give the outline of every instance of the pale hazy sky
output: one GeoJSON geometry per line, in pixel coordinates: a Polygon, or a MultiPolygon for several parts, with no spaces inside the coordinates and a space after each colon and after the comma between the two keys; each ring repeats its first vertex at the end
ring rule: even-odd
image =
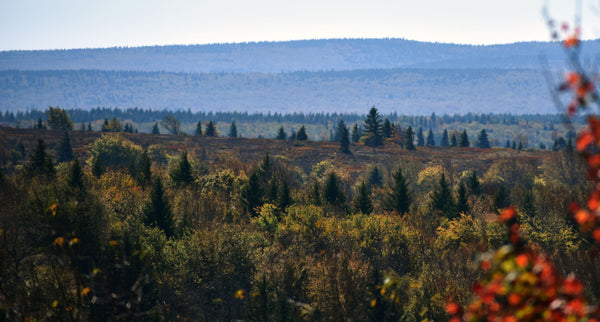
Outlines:
{"type": "MultiPolygon", "coordinates": [[[[351,0],[300,0],[296,1],[274,0],[195,0],[0,0],[0,50],[84,48],[178,44],[199,44],[233,42],[287,40],[326,38],[404,38],[414,40],[477,44],[490,44],[534,40],[549,40],[549,34],[541,14],[545,0],[400,0],[396,1],[376,0],[361,1],[351,0]]],[[[583,0],[584,38],[600,38],[600,11],[595,11],[599,1],[583,0]]],[[[561,21],[572,21],[575,4],[573,0],[548,0],[551,15],[561,21]]]]}

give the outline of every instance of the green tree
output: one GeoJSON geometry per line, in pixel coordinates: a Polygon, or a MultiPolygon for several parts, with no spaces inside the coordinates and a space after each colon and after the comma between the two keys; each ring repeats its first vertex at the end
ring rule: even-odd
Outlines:
{"type": "Polygon", "coordinates": [[[340,120],[337,125],[334,132],[333,133],[333,137],[332,135],[331,141],[336,142],[340,142],[341,136],[343,130],[346,126],[345,122],[341,119],[340,120]]]}
{"type": "Polygon", "coordinates": [[[253,217],[257,217],[257,210],[263,203],[263,190],[260,183],[260,174],[258,170],[254,170],[251,174],[246,183],[242,186],[241,193],[241,199],[245,210],[253,217]]]}
{"type": "Polygon", "coordinates": [[[467,180],[467,185],[473,195],[480,195],[482,192],[480,181],[475,171],[472,171],[471,174],[467,180]]]}
{"type": "Polygon", "coordinates": [[[393,128],[391,123],[389,119],[387,118],[386,118],[383,124],[382,130],[382,134],[383,138],[389,138],[392,136],[393,128]]]}
{"type": "Polygon", "coordinates": [[[410,125],[405,132],[405,146],[407,150],[414,150],[416,149],[414,143],[414,131],[410,125]]]}
{"type": "Polygon", "coordinates": [[[206,123],[206,128],[204,134],[207,137],[214,137],[218,136],[218,133],[215,125],[213,121],[211,120],[206,123]]]}
{"type": "Polygon", "coordinates": [[[322,202],[321,201],[321,196],[320,187],[318,181],[314,181],[314,182],[310,191],[309,196],[311,203],[316,206],[321,206],[322,202]]]}
{"type": "Polygon", "coordinates": [[[371,213],[373,209],[372,202],[370,197],[370,193],[368,185],[363,181],[362,181],[357,188],[356,195],[354,199],[354,205],[357,211],[367,215],[371,213]]]}
{"type": "Polygon", "coordinates": [[[191,184],[194,180],[192,173],[192,168],[190,163],[188,159],[187,151],[183,151],[180,157],[177,165],[173,169],[170,174],[171,178],[173,182],[178,183],[185,185],[191,184]]]}
{"type": "Polygon", "coordinates": [[[172,114],[166,114],[161,124],[170,134],[177,135],[182,135],[183,133],[181,129],[181,124],[179,120],[172,114]]]}
{"type": "Polygon", "coordinates": [[[448,133],[446,129],[444,129],[441,140],[440,145],[442,147],[446,147],[450,146],[449,138],[448,133]]]}
{"type": "Polygon", "coordinates": [[[383,177],[379,168],[380,167],[375,166],[370,172],[368,178],[368,187],[375,186],[381,187],[383,184],[383,177]]]}
{"type": "Polygon", "coordinates": [[[55,107],[50,107],[46,112],[48,120],[47,122],[49,126],[53,129],[59,129],[65,131],[71,131],[73,128],[73,123],[70,118],[68,114],[65,110],[58,107],[54,108],[55,107]]]}
{"type": "Polygon", "coordinates": [[[350,146],[350,141],[348,128],[345,126],[341,129],[340,140],[340,151],[347,154],[351,153],[349,148],[350,146]]]}
{"type": "Polygon", "coordinates": [[[467,190],[463,182],[459,184],[457,201],[456,205],[456,209],[459,214],[467,214],[469,211],[468,199],[467,190]]]}
{"type": "Polygon", "coordinates": [[[72,161],[74,157],[73,153],[72,144],[71,146],[69,131],[65,131],[63,135],[59,144],[57,153],[58,155],[58,162],[67,162],[72,161]]]}
{"type": "Polygon", "coordinates": [[[34,129],[46,129],[46,127],[43,122],[41,116],[38,120],[37,124],[34,127],[34,129]]]}
{"type": "Polygon", "coordinates": [[[480,148],[490,148],[490,145],[488,137],[486,132],[485,129],[482,129],[479,134],[478,137],[477,141],[476,146],[480,148]]]}
{"type": "Polygon", "coordinates": [[[46,149],[46,145],[43,139],[38,139],[38,143],[35,148],[31,156],[30,160],[26,166],[26,169],[30,177],[38,176],[43,175],[50,177],[54,177],[55,171],[53,161],[51,156],[47,153],[46,149]]]}
{"type": "Polygon", "coordinates": [[[408,213],[410,205],[412,201],[410,194],[408,190],[408,184],[406,178],[403,176],[401,167],[392,174],[393,183],[390,186],[390,191],[387,196],[386,202],[386,206],[387,210],[394,211],[398,212],[399,214],[403,214],[408,213]]]}
{"type": "Polygon", "coordinates": [[[361,131],[358,125],[359,124],[354,124],[354,126],[352,130],[351,139],[352,142],[357,143],[359,142],[360,138],[362,135],[361,131]]]}
{"type": "Polygon", "coordinates": [[[501,184],[498,189],[495,195],[494,196],[494,205],[495,209],[503,209],[511,205],[511,203],[509,195],[504,184],[501,184]]]}
{"type": "Polygon", "coordinates": [[[364,131],[363,138],[366,146],[374,147],[383,146],[383,140],[380,116],[378,110],[373,106],[370,110],[364,122],[364,131]]]}
{"type": "Polygon", "coordinates": [[[425,145],[425,141],[422,129],[420,126],[417,135],[417,146],[419,146],[421,147],[425,145]]]}
{"type": "Polygon", "coordinates": [[[282,125],[278,130],[275,138],[278,140],[285,140],[287,139],[287,135],[282,125]]]}
{"type": "Polygon", "coordinates": [[[170,203],[166,197],[163,185],[161,179],[157,176],[154,181],[149,204],[147,205],[145,210],[146,218],[145,222],[148,226],[160,228],[168,238],[172,237],[174,234],[174,227],[173,216],[170,203]]]}
{"type": "Polygon", "coordinates": [[[75,189],[83,190],[84,189],[83,172],[81,165],[78,159],[76,158],[75,158],[71,165],[70,171],[67,180],[68,185],[72,188],[75,189]]]}
{"type": "Polygon", "coordinates": [[[432,147],[430,146],[435,146],[435,141],[433,133],[431,129],[429,129],[426,140],[426,146],[432,147]]]}
{"type": "Polygon", "coordinates": [[[461,135],[458,147],[469,147],[470,145],[470,144],[466,129],[465,131],[464,129],[461,135]]]}
{"type": "Polygon", "coordinates": [[[339,179],[335,172],[330,172],[326,180],[324,189],[323,193],[325,201],[333,205],[340,206],[344,204],[346,200],[346,198],[341,188],[340,180],[339,179]]]}
{"type": "Polygon", "coordinates": [[[505,148],[510,149],[511,147],[510,139],[509,141],[508,138],[505,144],[505,148]]]}
{"type": "Polygon", "coordinates": [[[453,132],[450,138],[450,146],[453,147],[457,147],[458,145],[458,141],[456,136],[456,132],[453,132]]]}
{"type": "Polygon", "coordinates": [[[304,141],[308,139],[308,135],[307,135],[305,126],[303,124],[296,135],[296,140],[299,141],[304,141]]]}
{"type": "Polygon", "coordinates": [[[237,129],[237,125],[236,127],[235,121],[233,121],[230,126],[229,132],[228,135],[231,138],[237,138],[238,136],[237,129]]]}
{"type": "Polygon", "coordinates": [[[147,151],[145,150],[136,158],[135,165],[135,176],[138,183],[143,184],[150,183],[152,178],[151,165],[152,163],[147,151]]]}
{"type": "Polygon", "coordinates": [[[287,207],[291,205],[293,201],[292,201],[290,189],[288,182],[286,178],[283,178],[283,179],[279,188],[277,198],[277,205],[282,211],[286,211],[287,207]]]}
{"type": "Polygon", "coordinates": [[[202,122],[200,121],[198,121],[196,125],[196,129],[195,130],[194,135],[198,136],[202,136],[203,134],[202,126],[202,122]]]}
{"type": "Polygon", "coordinates": [[[457,214],[456,204],[453,198],[450,186],[443,172],[440,178],[439,183],[434,189],[431,198],[431,206],[432,210],[436,211],[440,211],[442,215],[443,215],[450,219],[455,218],[457,214]]]}
{"type": "Polygon", "coordinates": [[[160,134],[159,126],[157,122],[155,122],[152,128],[152,132],[150,132],[154,135],[160,134]]]}
{"type": "Polygon", "coordinates": [[[103,132],[122,132],[123,130],[123,126],[121,122],[115,117],[114,117],[110,120],[105,119],[102,129],[103,132]]]}

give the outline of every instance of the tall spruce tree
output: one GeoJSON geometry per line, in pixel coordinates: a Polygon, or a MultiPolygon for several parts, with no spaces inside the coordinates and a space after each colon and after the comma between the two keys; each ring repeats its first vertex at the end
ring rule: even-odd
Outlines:
{"type": "Polygon", "coordinates": [[[479,134],[477,140],[476,146],[480,148],[490,148],[490,145],[488,137],[486,132],[485,129],[482,129],[479,134]]]}
{"type": "Polygon", "coordinates": [[[198,121],[196,125],[195,132],[194,130],[194,135],[198,136],[202,136],[203,135],[202,122],[203,121],[198,121]]]}
{"type": "Polygon", "coordinates": [[[473,195],[479,195],[483,192],[482,191],[479,179],[476,172],[472,170],[471,174],[467,180],[467,185],[473,195]]]}
{"type": "Polygon", "coordinates": [[[441,214],[450,219],[455,218],[457,214],[456,204],[453,198],[451,189],[449,184],[443,172],[440,178],[439,183],[434,189],[431,198],[431,206],[432,210],[441,212],[441,214]]]}
{"type": "Polygon", "coordinates": [[[69,131],[64,131],[63,135],[59,144],[57,153],[58,155],[58,162],[68,162],[74,159],[73,151],[70,139],[69,131]]]}
{"type": "Polygon", "coordinates": [[[440,145],[442,147],[446,147],[450,146],[449,138],[448,133],[446,129],[444,129],[441,140],[440,145]]]}
{"type": "Polygon", "coordinates": [[[282,125],[277,132],[276,137],[274,137],[278,140],[285,140],[287,139],[287,135],[282,125]]]}
{"type": "Polygon", "coordinates": [[[433,133],[431,129],[429,129],[426,139],[426,146],[432,147],[430,146],[435,146],[435,141],[433,133]]]}
{"type": "Polygon", "coordinates": [[[467,214],[469,211],[468,199],[467,190],[464,184],[464,183],[461,182],[458,189],[458,194],[457,198],[456,209],[459,214],[467,214]]]}
{"type": "Polygon", "coordinates": [[[296,136],[296,140],[299,141],[305,141],[308,139],[308,135],[307,135],[305,126],[303,124],[297,133],[296,136]]]}
{"type": "Polygon", "coordinates": [[[76,158],[75,158],[71,165],[68,178],[67,177],[67,182],[70,187],[74,189],[82,190],[84,189],[83,172],[81,165],[78,159],[76,158]]]}
{"type": "Polygon", "coordinates": [[[245,209],[252,217],[256,217],[258,215],[257,211],[260,206],[262,206],[264,193],[260,181],[260,170],[254,170],[249,177],[247,182],[242,186],[241,193],[241,198],[243,205],[245,209]]]}
{"type": "Polygon", "coordinates": [[[217,130],[215,125],[213,121],[211,120],[206,123],[206,128],[204,132],[204,136],[209,137],[214,137],[218,136],[217,130]]]}
{"type": "Polygon", "coordinates": [[[334,172],[330,172],[326,180],[324,189],[323,193],[325,201],[333,205],[340,206],[344,204],[346,200],[346,198],[341,188],[340,181],[338,177],[334,172]]]}
{"type": "Polygon", "coordinates": [[[332,135],[331,141],[336,142],[340,142],[342,131],[346,126],[345,122],[341,119],[340,120],[337,125],[334,132],[333,133],[333,137],[332,135]]]}
{"type": "Polygon", "coordinates": [[[356,195],[354,199],[354,205],[357,211],[367,215],[371,213],[373,209],[372,200],[371,202],[369,187],[363,180],[357,188],[356,195]]]}
{"type": "Polygon", "coordinates": [[[351,141],[355,143],[359,142],[360,138],[362,135],[361,131],[358,125],[359,124],[354,124],[352,131],[351,137],[351,141]]]}
{"type": "Polygon", "coordinates": [[[450,146],[453,147],[457,147],[458,145],[457,136],[456,138],[456,134],[457,133],[453,132],[450,138],[450,146]]]}
{"type": "Polygon", "coordinates": [[[408,150],[414,150],[416,149],[414,143],[414,131],[412,127],[413,126],[409,126],[405,132],[405,148],[408,150]]]}
{"type": "Polygon", "coordinates": [[[283,178],[283,179],[279,188],[277,196],[277,206],[283,211],[284,211],[292,204],[292,200],[290,190],[289,184],[286,178],[283,178]]]}
{"type": "Polygon", "coordinates": [[[498,189],[495,195],[493,200],[495,209],[499,210],[508,207],[511,203],[509,195],[504,184],[501,184],[498,189]]]}
{"type": "Polygon", "coordinates": [[[174,227],[173,216],[170,204],[167,198],[166,199],[164,188],[161,179],[157,176],[154,181],[150,198],[150,202],[146,207],[145,211],[146,217],[145,224],[152,227],[157,227],[164,231],[165,235],[170,238],[174,235],[174,227]]]}
{"type": "Polygon", "coordinates": [[[50,177],[54,177],[55,173],[54,164],[52,157],[47,153],[46,149],[46,145],[43,139],[38,139],[38,143],[35,148],[31,156],[30,160],[26,166],[26,169],[29,176],[32,177],[41,175],[50,177]]]}
{"type": "Polygon", "coordinates": [[[468,136],[466,129],[465,128],[461,134],[460,140],[458,146],[461,147],[469,147],[470,145],[469,139],[468,136]]]}
{"type": "Polygon", "coordinates": [[[419,127],[419,129],[417,135],[417,146],[419,146],[421,147],[425,145],[425,141],[424,136],[422,131],[422,127],[419,127]]]}
{"type": "Polygon", "coordinates": [[[382,129],[382,134],[383,138],[390,138],[392,135],[393,128],[391,123],[389,119],[387,118],[386,118],[383,124],[382,129]]]}
{"type": "Polygon", "coordinates": [[[173,182],[186,185],[192,183],[194,179],[192,173],[192,168],[187,155],[187,151],[183,151],[180,156],[178,163],[173,169],[170,174],[171,178],[173,182]]]}
{"type": "Polygon", "coordinates": [[[348,128],[345,126],[341,129],[340,140],[340,151],[347,154],[351,153],[350,150],[350,141],[348,128]]]}
{"type": "Polygon", "coordinates": [[[383,140],[381,124],[381,119],[379,113],[373,105],[364,121],[364,141],[366,146],[373,147],[378,147],[383,145],[383,140]]]}
{"type": "Polygon", "coordinates": [[[398,168],[392,175],[393,182],[390,186],[390,191],[387,196],[386,202],[386,206],[387,210],[394,211],[398,212],[399,214],[403,214],[408,213],[411,202],[412,202],[410,194],[408,190],[408,184],[405,178],[402,173],[402,169],[398,168]]]}
{"type": "Polygon", "coordinates": [[[237,127],[235,121],[232,121],[232,122],[229,129],[228,137],[233,138],[237,138],[238,136],[237,127]]]}

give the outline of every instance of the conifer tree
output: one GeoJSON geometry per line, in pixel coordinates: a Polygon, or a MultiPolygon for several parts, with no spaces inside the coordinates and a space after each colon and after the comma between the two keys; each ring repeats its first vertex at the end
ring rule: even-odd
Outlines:
{"type": "Polygon", "coordinates": [[[204,134],[207,137],[214,137],[218,136],[218,134],[216,128],[216,127],[213,121],[208,121],[206,125],[206,128],[204,134]]]}
{"type": "Polygon", "coordinates": [[[442,173],[438,186],[434,188],[431,200],[431,206],[432,210],[436,210],[441,212],[445,216],[450,219],[457,217],[457,211],[455,202],[452,196],[450,185],[446,179],[445,174],[442,173]]]}
{"type": "Polygon", "coordinates": [[[387,197],[386,204],[387,210],[395,211],[400,214],[404,214],[408,212],[410,205],[412,201],[408,190],[408,186],[407,182],[405,178],[402,174],[402,169],[398,168],[392,175],[393,181],[390,187],[390,191],[387,197]]]}
{"type": "Polygon", "coordinates": [[[296,140],[299,141],[304,141],[308,139],[308,135],[307,135],[305,126],[303,124],[297,133],[296,136],[296,140]]]}
{"type": "Polygon", "coordinates": [[[169,202],[165,195],[164,188],[161,179],[157,176],[154,181],[149,203],[146,207],[145,211],[146,217],[145,224],[152,227],[157,227],[164,231],[165,235],[169,238],[174,235],[174,227],[173,216],[169,202]]]}
{"type": "Polygon", "coordinates": [[[513,140],[512,142],[511,149],[516,150],[517,148],[516,140],[513,140]]]}
{"type": "Polygon", "coordinates": [[[282,182],[278,191],[277,198],[277,206],[283,211],[285,211],[292,203],[290,188],[288,182],[286,178],[283,178],[282,182]]]}
{"type": "Polygon", "coordinates": [[[383,138],[390,138],[392,135],[392,129],[393,131],[392,125],[389,119],[387,118],[386,118],[383,124],[382,129],[382,134],[383,138]]]}
{"type": "Polygon", "coordinates": [[[257,217],[257,210],[263,203],[263,190],[260,183],[260,175],[258,170],[254,170],[251,174],[247,181],[242,187],[241,192],[241,199],[244,207],[247,212],[253,217],[257,217]]]}
{"type": "Polygon", "coordinates": [[[333,131],[333,135],[330,139],[334,142],[340,142],[342,132],[345,127],[346,129],[346,125],[345,123],[341,118],[337,125],[334,132],[333,131]]]}
{"type": "Polygon", "coordinates": [[[274,137],[278,140],[285,140],[287,139],[287,135],[282,125],[277,132],[276,137],[274,137]]]}
{"type": "Polygon", "coordinates": [[[495,209],[503,209],[509,206],[510,206],[511,202],[509,196],[509,195],[504,185],[505,184],[501,184],[498,189],[494,197],[494,205],[495,209]]]}
{"type": "Polygon", "coordinates": [[[274,176],[269,180],[266,193],[265,198],[267,202],[272,204],[276,204],[277,200],[277,196],[279,191],[279,186],[278,181],[274,176]]]}
{"type": "Polygon", "coordinates": [[[73,123],[70,118],[68,114],[65,110],[58,107],[54,108],[55,107],[50,107],[46,112],[48,119],[47,124],[53,129],[60,129],[64,131],[71,131],[73,128],[73,123]]]}
{"type": "Polygon", "coordinates": [[[531,190],[527,190],[524,194],[519,206],[519,212],[527,215],[531,217],[535,216],[536,213],[534,200],[532,191],[531,190]]]}
{"type": "Polygon", "coordinates": [[[350,152],[350,148],[349,150],[350,145],[350,141],[348,128],[345,126],[341,129],[340,140],[340,151],[343,153],[349,154],[350,152]]]}
{"type": "Polygon", "coordinates": [[[67,180],[68,185],[72,188],[75,189],[83,190],[84,186],[83,177],[83,173],[81,165],[78,159],[76,158],[75,158],[71,165],[70,171],[67,180]]]}
{"type": "Polygon", "coordinates": [[[522,150],[524,147],[523,143],[521,142],[523,141],[519,141],[519,143],[517,147],[517,150],[522,150]]]}
{"type": "Polygon", "coordinates": [[[91,132],[92,130],[92,126],[90,121],[87,126],[87,130],[91,132]]]}
{"type": "Polygon", "coordinates": [[[192,175],[192,168],[187,155],[187,151],[183,151],[177,164],[175,168],[171,171],[170,175],[173,182],[182,184],[186,185],[192,183],[194,179],[192,175]]]}
{"type": "Polygon", "coordinates": [[[431,129],[429,129],[426,140],[426,146],[432,147],[430,146],[435,146],[435,141],[433,133],[431,129]]]}
{"type": "Polygon", "coordinates": [[[105,169],[102,161],[100,156],[99,155],[95,157],[94,157],[92,161],[92,174],[97,177],[99,177],[104,173],[105,169]]]}
{"type": "Polygon", "coordinates": [[[359,124],[354,124],[354,125],[351,136],[351,141],[355,143],[359,142],[360,138],[362,135],[361,131],[358,125],[359,124]]]}
{"type": "Polygon", "coordinates": [[[52,158],[46,151],[46,145],[43,139],[38,139],[38,143],[34,150],[29,162],[26,166],[27,171],[30,177],[38,176],[39,175],[44,175],[50,177],[54,177],[55,173],[54,165],[52,158]]]}
{"type": "Polygon", "coordinates": [[[409,126],[405,132],[405,146],[407,150],[415,150],[414,139],[414,131],[412,128],[412,126],[409,126]]]}
{"type": "Polygon", "coordinates": [[[312,204],[316,205],[317,206],[321,206],[322,202],[321,201],[321,195],[319,183],[316,181],[315,181],[312,186],[309,196],[312,204]]]}
{"type": "Polygon", "coordinates": [[[140,155],[136,157],[135,166],[135,175],[138,183],[143,184],[150,183],[152,174],[151,169],[151,161],[149,155],[145,149],[140,155]]]}
{"type": "Polygon", "coordinates": [[[231,138],[237,138],[238,136],[237,131],[237,127],[234,121],[233,121],[230,126],[229,132],[228,135],[231,138]]]}
{"type": "Polygon", "coordinates": [[[375,186],[381,187],[383,184],[383,178],[381,172],[377,166],[376,166],[370,171],[368,179],[368,187],[375,186]]]}
{"type": "Polygon", "coordinates": [[[196,125],[196,128],[194,132],[194,135],[198,136],[202,136],[203,134],[202,125],[202,121],[198,121],[196,125]]]}
{"type": "Polygon", "coordinates": [[[373,209],[368,185],[363,181],[359,185],[357,189],[357,193],[354,199],[354,205],[357,211],[367,215],[371,213],[373,209]]]}
{"type": "Polygon", "coordinates": [[[419,146],[421,147],[425,145],[425,141],[424,136],[422,131],[422,127],[419,127],[419,129],[417,135],[417,146],[419,146]]]}
{"type": "Polygon", "coordinates": [[[458,145],[457,136],[456,138],[456,134],[457,133],[453,132],[450,138],[450,146],[453,147],[457,147],[458,145]]]}
{"type": "Polygon", "coordinates": [[[509,139],[508,138],[505,144],[505,148],[509,149],[511,148],[511,144],[509,139]]]}
{"type": "Polygon", "coordinates": [[[470,211],[469,210],[467,191],[465,185],[461,182],[458,189],[458,193],[456,209],[459,214],[466,214],[470,211]]]}
{"type": "Polygon", "coordinates": [[[465,131],[464,129],[461,135],[458,147],[469,147],[470,145],[470,144],[466,129],[465,131]]]}
{"type": "Polygon", "coordinates": [[[326,180],[323,194],[326,201],[331,204],[339,206],[345,203],[346,199],[345,195],[341,189],[339,179],[335,172],[330,172],[326,180]]]}
{"type": "Polygon", "coordinates": [[[289,141],[295,141],[297,136],[296,132],[292,129],[290,134],[288,138],[289,141]]]}
{"type": "Polygon", "coordinates": [[[375,107],[373,106],[370,110],[364,122],[364,129],[365,145],[371,147],[377,147],[383,145],[383,138],[382,134],[381,121],[379,113],[375,107]]]}
{"type": "Polygon", "coordinates": [[[490,145],[488,137],[486,132],[485,129],[482,129],[479,134],[478,137],[477,141],[476,146],[480,148],[490,148],[490,145]]]}
{"type": "Polygon", "coordinates": [[[467,181],[467,185],[473,195],[480,195],[482,192],[480,182],[476,172],[472,171],[467,181]]]}
{"type": "Polygon", "coordinates": [[[440,145],[442,147],[446,147],[450,146],[449,138],[448,133],[446,129],[444,129],[441,140],[440,145]]]}
{"type": "Polygon", "coordinates": [[[58,162],[67,162],[73,160],[74,157],[71,142],[70,144],[70,139],[69,132],[65,131],[61,139],[60,143],[58,147],[58,162]]]}

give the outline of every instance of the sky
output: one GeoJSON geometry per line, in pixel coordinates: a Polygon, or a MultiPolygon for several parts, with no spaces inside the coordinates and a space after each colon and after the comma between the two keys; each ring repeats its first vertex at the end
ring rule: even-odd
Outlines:
{"type": "Polygon", "coordinates": [[[541,10],[547,6],[552,17],[559,21],[573,21],[576,1],[582,2],[583,38],[600,38],[600,1],[578,0],[498,0],[494,1],[482,0],[370,0],[366,1],[346,0],[303,0],[299,1],[277,0],[38,0],[0,0],[0,50],[63,49],[77,48],[128,47],[179,44],[199,44],[337,38],[400,38],[423,41],[469,44],[495,44],[534,40],[547,41],[550,37],[541,10]]]}

